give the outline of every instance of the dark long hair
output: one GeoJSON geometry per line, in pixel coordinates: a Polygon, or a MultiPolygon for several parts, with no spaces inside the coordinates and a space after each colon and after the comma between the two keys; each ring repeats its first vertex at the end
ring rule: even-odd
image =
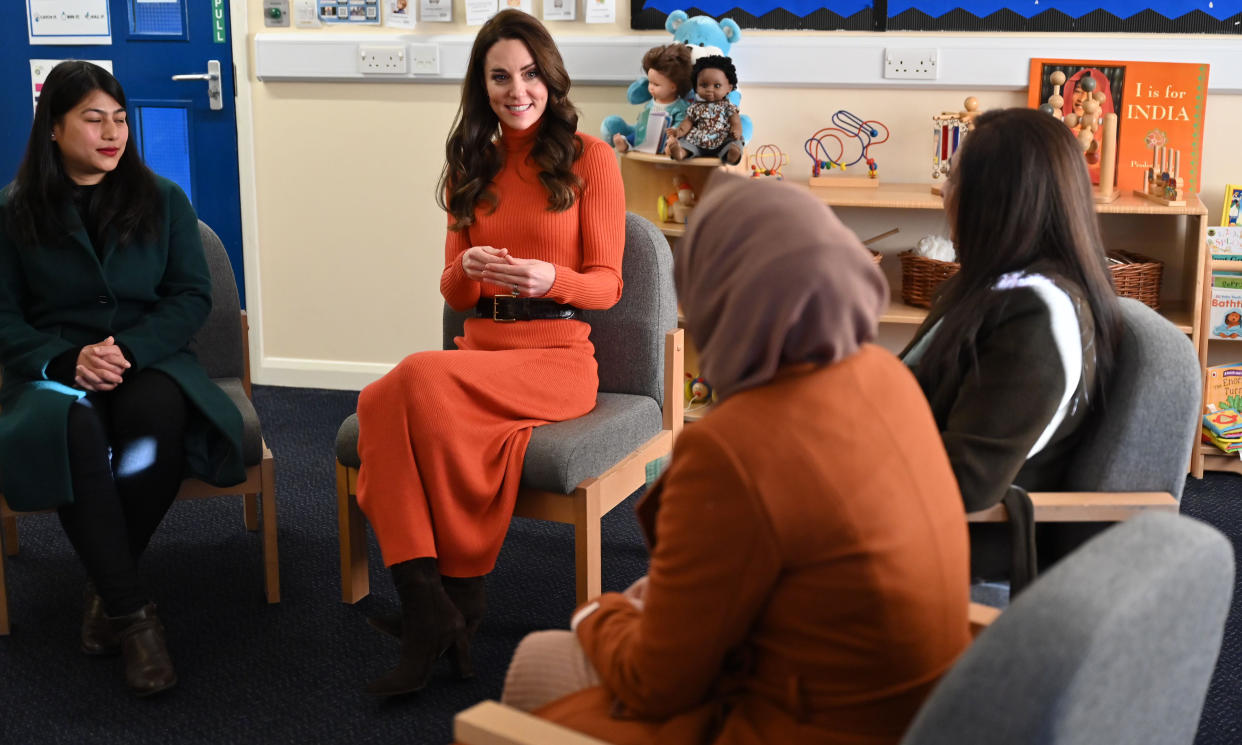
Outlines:
{"type": "Polygon", "coordinates": [[[539,180],[548,192],[548,210],[556,212],[572,207],[582,183],[571,167],[583,153],[583,142],[577,134],[578,112],[568,98],[571,83],[559,51],[547,29],[531,15],[514,9],[506,9],[492,17],[479,31],[474,43],[462,88],[461,103],[446,145],[446,163],[437,186],[437,204],[454,218],[453,230],[467,229],[474,221],[474,212],[479,202],[487,202],[494,211],[498,199],[488,187],[503,165],[503,154],[495,143],[500,123],[489,102],[485,78],[486,55],[493,45],[502,40],[520,40],[527,47],[547,88],[548,99],[530,157],[539,170],[539,180]]]}
{"type": "MultiPolygon", "coordinates": [[[[6,212],[10,230],[21,246],[46,245],[67,234],[71,228],[63,223],[61,212],[72,200],[73,185],[65,170],[60,150],[51,139],[53,126],[59,124],[67,113],[93,92],[102,91],[126,107],[126,97],[119,82],[103,68],[88,62],[74,60],[57,64],[47,76],[41,90],[28,143],[10,193],[6,212]]],[[[153,173],[143,163],[131,136],[115,169],[106,174],[95,190],[88,210],[101,235],[112,229],[121,245],[157,234],[161,214],[157,184],[153,173]]]]}
{"type": "Polygon", "coordinates": [[[1082,151],[1067,127],[1052,116],[1036,110],[1015,108],[984,113],[976,119],[975,127],[954,158],[946,205],[961,270],[944,284],[927,323],[941,322],[917,366],[920,380],[973,361],[976,336],[985,317],[978,311],[1001,275],[1035,266],[1080,286],[1095,322],[1096,390],[1089,392],[1097,395],[1113,370],[1121,318],[1096,217],[1091,184],[1082,151]]]}

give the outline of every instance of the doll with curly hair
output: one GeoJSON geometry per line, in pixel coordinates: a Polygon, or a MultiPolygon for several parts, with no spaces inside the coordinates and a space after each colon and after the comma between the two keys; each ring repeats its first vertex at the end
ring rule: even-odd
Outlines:
{"type": "Polygon", "coordinates": [[[719,156],[723,163],[732,165],[740,162],[742,155],[742,125],[738,108],[726,98],[737,85],[736,69],[729,57],[712,55],[696,60],[693,70],[697,100],[688,107],[685,117],[677,127],[668,129],[667,152],[673,160],[682,160],[692,157],[706,157],[719,156]]]}
{"type": "Polygon", "coordinates": [[[619,152],[626,152],[630,147],[645,142],[647,125],[651,112],[667,111],[669,128],[679,126],[690,103],[686,98],[692,87],[692,60],[690,47],[680,43],[655,46],[646,52],[642,60],[642,67],[648,78],[648,90],[652,97],[642,109],[634,126],[630,127],[617,117],[609,117],[604,124],[605,136],[619,152]],[[616,131],[608,138],[608,131],[610,127],[616,131]]]}

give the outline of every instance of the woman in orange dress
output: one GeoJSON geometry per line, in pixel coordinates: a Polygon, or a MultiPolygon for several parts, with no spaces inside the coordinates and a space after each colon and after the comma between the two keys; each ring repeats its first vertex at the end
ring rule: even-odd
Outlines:
{"type": "Polygon", "coordinates": [[[451,646],[459,675],[469,675],[469,640],[484,611],[484,576],[492,569],[511,518],[532,427],[587,414],[595,405],[599,380],[587,323],[580,319],[580,309],[608,309],[620,299],[624,225],[624,190],[611,146],[577,130],[577,113],[567,96],[571,83],[549,32],[530,14],[506,9],[482,26],[473,46],[456,121],[447,143],[439,200],[449,219],[440,289],[448,305],[457,310],[475,309],[453,351],[416,352],[362,392],[358,401],[360,471],[357,500],[374,529],[401,601],[401,651],[397,667],[368,686],[369,693],[392,696],[424,687],[435,658],[451,646]]]}

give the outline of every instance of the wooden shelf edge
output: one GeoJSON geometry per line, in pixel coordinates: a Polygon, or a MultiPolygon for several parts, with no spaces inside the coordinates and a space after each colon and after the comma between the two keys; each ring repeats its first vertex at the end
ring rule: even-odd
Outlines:
{"type": "Polygon", "coordinates": [[[620,157],[636,161],[666,166],[671,168],[684,166],[716,168],[723,166],[719,157],[709,157],[691,158],[679,161],[674,160],[666,154],[652,154],[630,150],[624,153],[619,153],[620,157]]]}

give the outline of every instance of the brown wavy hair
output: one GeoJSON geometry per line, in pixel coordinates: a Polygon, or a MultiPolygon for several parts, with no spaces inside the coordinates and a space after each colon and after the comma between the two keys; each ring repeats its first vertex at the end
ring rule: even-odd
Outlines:
{"type": "Polygon", "coordinates": [[[919,362],[917,376],[926,389],[932,379],[966,360],[975,360],[975,341],[984,319],[978,311],[1000,276],[1036,265],[1079,286],[1089,306],[1095,325],[1096,396],[1104,391],[1116,363],[1116,346],[1121,334],[1121,319],[1096,215],[1089,174],[1079,145],[1064,123],[1038,110],[1018,108],[988,111],[975,119],[975,127],[953,158],[952,187],[944,199],[960,264],[960,272],[943,284],[925,326],[940,318],[940,325],[919,362]]]}
{"type": "Polygon", "coordinates": [[[494,212],[499,198],[489,187],[503,165],[504,154],[497,144],[499,121],[489,102],[485,78],[486,55],[493,45],[502,40],[519,40],[526,46],[547,89],[548,98],[530,158],[539,170],[539,180],[548,192],[548,210],[555,212],[563,211],[573,206],[582,186],[581,180],[571,169],[582,154],[583,143],[577,132],[578,112],[568,98],[571,83],[559,51],[547,29],[532,15],[513,9],[506,9],[492,17],[479,31],[474,43],[462,88],[461,102],[446,144],[446,162],[437,187],[437,204],[453,217],[452,230],[463,230],[473,225],[475,209],[482,201],[494,212]]]}

